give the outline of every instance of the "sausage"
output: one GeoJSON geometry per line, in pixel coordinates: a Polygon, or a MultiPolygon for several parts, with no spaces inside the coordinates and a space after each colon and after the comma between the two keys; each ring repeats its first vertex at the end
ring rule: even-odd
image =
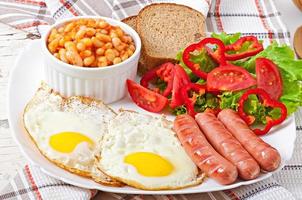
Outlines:
{"type": "Polygon", "coordinates": [[[198,167],[210,177],[222,184],[230,184],[234,182],[237,178],[238,174],[237,170],[235,166],[220,155],[215,150],[209,143],[199,128],[195,120],[189,115],[180,115],[175,118],[174,124],[174,129],[180,141],[184,148],[187,153],[198,167]]]}
{"type": "Polygon", "coordinates": [[[240,117],[236,112],[230,109],[226,109],[222,111],[218,114],[219,121],[220,119],[226,127],[232,134],[257,161],[262,169],[266,171],[274,171],[280,165],[281,159],[279,152],[274,148],[268,144],[264,142],[261,138],[256,135],[240,117]]]}
{"type": "Polygon", "coordinates": [[[244,148],[232,135],[216,117],[213,113],[200,113],[195,116],[196,121],[208,140],[219,153],[236,166],[240,177],[245,180],[249,180],[254,179],[260,174],[260,167],[256,161],[244,148]]]}

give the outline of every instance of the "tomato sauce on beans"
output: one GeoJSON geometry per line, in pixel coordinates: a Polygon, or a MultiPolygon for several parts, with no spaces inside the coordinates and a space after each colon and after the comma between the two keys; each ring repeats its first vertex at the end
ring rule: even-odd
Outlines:
{"type": "Polygon", "coordinates": [[[57,28],[53,28],[50,33],[47,42],[48,50],[57,58],[66,63],[73,65],[84,67],[104,67],[120,63],[132,56],[135,50],[135,45],[133,39],[118,26],[113,26],[102,19],[80,19],[65,24],[62,26],[57,28]]]}

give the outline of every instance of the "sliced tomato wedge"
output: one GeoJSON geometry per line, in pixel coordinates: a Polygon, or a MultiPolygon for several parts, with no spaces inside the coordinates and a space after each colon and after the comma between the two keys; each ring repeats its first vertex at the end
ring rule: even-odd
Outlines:
{"type": "Polygon", "coordinates": [[[277,66],[270,60],[265,58],[257,58],[256,61],[256,71],[257,83],[257,87],[262,89],[266,91],[270,96],[272,99],[277,100],[281,97],[282,93],[283,86],[281,76],[277,66]]]}
{"type": "Polygon", "coordinates": [[[231,64],[224,65],[226,66],[216,68],[213,70],[208,74],[207,85],[207,90],[210,91],[236,91],[245,89],[250,87],[256,85],[256,81],[249,72],[242,68],[231,64]]]}
{"type": "Polygon", "coordinates": [[[181,66],[176,64],[174,70],[174,75],[172,91],[172,97],[170,105],[171,108],[175,108],[184,104],[184,100],[183,100],[181,92],[181,88],[185,85],[189,84],[191,82],[189,77],[181,66]]]}
{"type": "MultiPolygon", "coordinates": [[[[166,97],[170,95],[172,90],[173,83],[174,65],[173,63],[167,62],[147,72],[142,78],[140,82],[140,84],[146,88],[150,89],[149,87],[149,83],[156,78],[159,78],[167,83],[167,85],[165,89],[161,94],[166,97]]],[[[156,91],[160,91],[160,89],[159,88],[155,88],[152,90],[156,91]]]]}
{"type": "Polygon", "coordinates": [[[127,79],[127,83],[128,91],[133,101],[140,107],[150,112],[159,112],[163,110],[168,103],[168,99],[165,97],[142,86],[131,80],[127,79]]]}

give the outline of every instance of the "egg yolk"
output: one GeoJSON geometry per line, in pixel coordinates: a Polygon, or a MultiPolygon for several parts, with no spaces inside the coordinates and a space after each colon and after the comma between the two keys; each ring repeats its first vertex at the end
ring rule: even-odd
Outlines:
{"type": "Polygon", "coordinates": [[[91,139],[84,135],[80,133],[74,132],[60,132],[62,133],[55,134],[50,137],[49,143],[52,148],[57,151],[63,153],[71,153],[79,143],[86,142],[91,145],[94,145],[94,143],[91,139]]]}
{"type": "Polygon", "coordinates": [[[169,161],[158,155],[153,153],[147,152],[137,152],[128,155],[124,158],[124,162],[131,165],[135,167],[139,174],[149,177],[160,177],[170,175],[173,170],[173,166],[169,161]]]}

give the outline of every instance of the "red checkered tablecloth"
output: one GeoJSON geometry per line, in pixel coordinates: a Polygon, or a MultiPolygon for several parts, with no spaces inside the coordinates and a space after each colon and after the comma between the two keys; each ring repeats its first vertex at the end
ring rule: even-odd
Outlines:
{"type": "MultiPolygon", "coordinates": [[[[240,32],[244,35],[254,35],[263,40],[265,45],[271,43],[274,39],[279,43],[285,43],[289,44],[290,34],[280,17],[281,13],[277,10],[273,0],[195,0],[193,1],[185,0],[79,0],[0,0],[0,21],[16,28],[32,33],[38,38],[41,36],[40,30],[43,25],[52,24],[57,20],[80,15],[100,15],[120,19],[137,14],[140,9],[149,4],[156,2],[171,2],[183,4],[190,6],[207,16],[206,22],[208,33],[224,31],[228,33],[233,33],[240,32]]],[[[0,192],[0,199],[89,199],[93,198],[98,199],[114,200],[123,199],[152,199],[161,200],[182,199],[225,200],[244,199],[248,200],[265,199],[289,199],[302,198],[302,159],[301,155],[302,149],[302,113],[301,110],[295,114],[296,120],[297,139],[295,151],[292,159],[280,172],[276,173],[273,177],[261,182],[252,185],[240,187],[232,190],[188,195],[165,195],[157,196],[127,195],[116,194],[84,189],[76,187],[50,177],[42,172],[38,167],[27,165],[17,173],[15,177],[8,183],[4,190],[0,192]]]]}

